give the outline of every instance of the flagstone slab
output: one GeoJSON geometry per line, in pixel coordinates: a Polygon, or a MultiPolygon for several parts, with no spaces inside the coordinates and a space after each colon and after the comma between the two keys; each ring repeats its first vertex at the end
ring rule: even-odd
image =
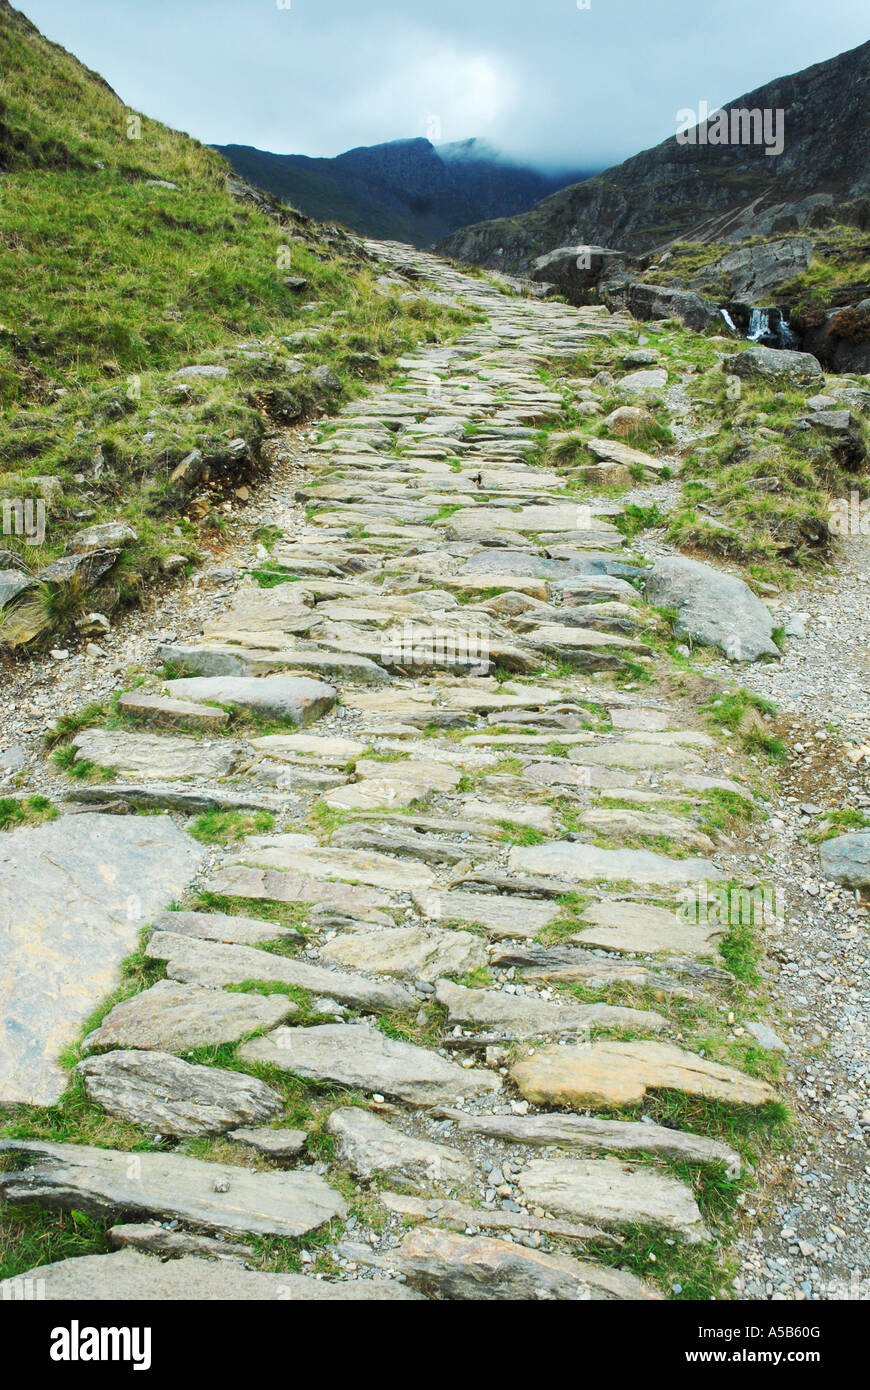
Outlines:
{"type": "Polygon", "coordinates": [[[718,924],[702,922],[696,926],[681,919],[672,911],[652,905],[622,901],[611,901],[593,904],[584,909],[581,920],[583,924],[582,931],[570,939],[579,944],[632,954],[651,955],[666,953],[694,957],[715,955],[717,940],[724,934],[724,928],[718,924]]]}
{"type": "Polygon", "coordinates": [[[501,1030],[512,1037],[523,1038],[543,1034],[576,1031],[591,1032],[593,1027],[618,1029],[623,1028],[635,1031],[656,1031],[665,1026],[665,1019],[657,1012],[600,1004],[581,1005],[567,1000],[562,1004],[546,1001],[531,995],[520,995],[501,990],[467,988],[445,979],[438,979],[435,993],[436,1000],[447,1009],[449,1026],[460,1025],[464,1027],[484,1026],[501,1030]]]}
{"type": "Polygon", "coordinates": [[[90,1049],[116,1047],[178,1052],[236,1041],[250,1033],[276,1026],[298,1012],[298,1005],[286,996],[227,992],[163,979],[151,987],[117,1004],[85,1041],[90,1049]]]}
{"type": "Polygon", "coordinates": [[[546,1048],[519,1061],[510,1073],[523,1095],[534,1103],[589,1108],[613,1108],[641,1104],[648,1090],[672,1090],[730,1103],[760,1106],[776,1097],[769,1084],[667,1043],[648,1041],[621,1042],[607,1041],[584,1047],[546,1048]]]}
{"type": "Polygon", "coordinates": [[[297,942],[301,944],[304,940],[303,934],[270,919],[257,919],[220,913],[177,911],[171,911],[157,915],[152,922],[152,932],[161,931],[232,944],[257,945],[272,941],[297,942]]]}
{"type": "Polygon", "coordinates": [[[266,718],[285,720],[296,725],[306,726],[328,712],[335,704],[337,692],[333,686],[301,676],[268,675],[257,677],[195,677],[168,681],[167,688],[174,698],[202,702],[210,701],[218,705],[234,708],[266,718]]]}
{"type": "Polygon", "coordinates": [[[493,939],[533,937],[564,915],[564,910],[554,903],[512,895],[466,892],[459,890],[415,892],[413,898],[423,916],[432,921],[457,922],[483,926],[493,939]]]}
{"type": "Polygon", "coordinates": [[[378,909],[391,905],[390,895],[381,890],[325,880],[275,870],[250,867],[243,865],[232,865],[214,874],[205,885],[206,891],[232,897],[300,904],[328,904],[339,909],[348,909],[357,915],[375,914],[379,919],[382,915],[378,909]]]}
{"type": "Polygon", "coordinates": [[[491,1071],[475,1068],[464,1068],[428,1049],[391,1038],[369,1024],[333,1024],[307,1028],[278,1028],[267,1036],[242,1045],[238,1054],[244,1061],[265,1063],[309,1080],[347,1086],[423,1107],[497,1092],[501,1086],[500,1078],[491,1071]]]}
{"type": "Polygon", "coordinates": [[[406,1237],[399,1251],[398,1267],[411,1286],[439,1300],[535,1302],[539,1300],[578,1301],[644,1300],[660,1298],[658,1293],[629,1273],[575,1260],[567,1255],[541,1251],[496,1238],[468,1235],[423,1225],[406,1237]]]}
{"type": "Polygon", "coordinates": [[[524,1168],[517,1182],[529,1204],[579,1220],[594,1222],[607,1228],[652,1227],[678,1236],[689,1244],[698,1244],[710,1239],[691,1189],[681,1181],[652,1167],[633,1166],[612,1158],[583,1160],[574,1158],[534,1160],[524,1168]]]}
{"type": "Polygon", "coordinates": [[[417,1191],[429,1192],[434,1187],[452,1186],[469,1180],[474,1174],[474,1166],[457,1150],[408,1135],[363,1107],[343,1107],[331,1111],[326,1123],[326,1131],[334,1137],[337,1160],[360,1178],[369,1179],[378,1174],[401,1181],[417,1191]]]}
{"type": "Polygon", "coordinates": [[[519,872],[554,877],[574,882],[601,880],[623,881],[662,886],[723,879],[724,875],[711,860],[692,857],[674,859],[646,850],[610,850],[571,841],[555,841],[535,846],[513,846],[508,855],[509,869],[519,872]]]}
{"type": "Polygon", "coordinates": [[[283,673],[301,676],[327,677],[331,681],[346,681],[364,685],[381,686],[390,680],[389,673],[365,657],[312,648],[249,646],[205,642],[198,644],[163,644],[158,647],[158,658],[191,676],[214,677],[249,677],[283,673]]]}
{"type": "Polygon", "coordinates": [[[86,1302],[163,1302],[216,1301],[226,1305],[250,1301],[267,1301],[275,1304],[288,1301],[422,1301],[422,1296],[395,1279],[330,1281],[285,1272],[273,1273],[244,1268],[240,1263],[191,1256],[166,1260],[132,1250],[122,1250],[106,1255],[81,1256],[34,1268],[23,1275],[0,1283],[0,1300],[16,1297],[22,1280],[32,1279],[45,1301],[86,1302]]]}
{"type": "Polygon", "coordinates": [[[662,1157],[699,1163],[724,1163],[727,1177],[738,1177],[743,1170],[743,1160],[736,1151],[718,1140],[653,1124],[602,1119],[594,1117],[558,1114],[514,1115],[476,1115],[457,1110],[444,1109],[440,1114],[456,1123],[459,1132],[501,1139],[511,1143],[568,1148],[619,1150],[645,1152],[662,1157]]]}
{"type": "Polygon", "coordinates": [[[76,1038],[87,1017],[119,986],[121,962],[136,948],[141,927],[187,888],[202,862],[204,850],[164,816],[117,818],[96,813],[86,816],[86,834],[80,817],[67,817],[40,827],[19,829],[0,838],[0,1104],[51,1105],[58,1100],[68,1085],[68,1073],[57,1064],[60,1054],[76,1038]]]}
{"type": "Polygon", "coordinates": [[[294,842],[297,838],[292,835],[250,836],[236,852],[240,861],[253,867],[279,870],[316,879],[337,880],[400,892],[427,888],[433,881],[433,874],[419,863],[409,864],[387,855],[368,850],[325,847],[299,848],[294,842]]]}
{"type": "Polygon", "coordinates": [[[112,1116],[145,1129],[148,1133],[181,1136],[220,1133],[243,1124],[269,1120],[283,1111],[283,1096],[255,1078],[219,1067],[195,1065],[159,1050],[119,1050],[83,1060],[75,1068],[90,1099],[112,1116]]]}
{"type": "Polygon", "coordinates": [[[315,1230],[336,1216],[343,1217],[347,1211],[345,1200],[318,1175],[310,1172],[255,1171],[227,1164],[214,1164],[180,1154],[140,1151],[133,1153],[80,1145],[28,1140],[0,1139],[0,1153],[31,1160],[30,1166],[0,1173],[0,1192],[8,1202],[80,1211],[98,1220],[144,1216],[178,1220],[198,1230],[294,1237],[315,1230]]]}
{"type": "Polygon", "coordinates": [[[300,959],[295,959],[245,946],[231,946],[158,932],[152,936],[146,947],[146,955],[165,961],[170,978],[186,983],[200,984],[215,989],[248,981],[287,984],[354,1005],[386,1009],[409,1008],[415,1001],[415,996],[396,984],[380,984],[349,973],[329,970],[300,959]]]}
{"type": "Polygon", "coordinates": [[[325,944],[320,952],[323,957],[343,965],[432,983],[444,974],[459,975],[487,965],[488,957],[486,946],[479,936],[469,932],[442,930],[412,926],[369,932],[355,932],[343,935],[325,944]]]}
{"type": "Polygon", "coordinates": [[[136,691],[123,693],[119,698],[118,707],[120,712],[144,724],[174,728],[185,728],[202,732],[220,733],[228,723],[229,715],[226,711],[190,700],[174,699],[160,695],[150,695],[136,691]]]}
{"type": "Polygon", "coordinates": [[[181,735],[150,734],[94,728],[77,733],[71,741],[78,762],[89,761],[100,767],[111,769],[122,778],[143,778],[170,781],[181,779],[197,780],[218,779],[233,773],[245,759],[250,760],[251,750],[245,743],[224,739],[208,741],[181,735]]]}
{"type": "Polygon", "coordinates": [[[598,766],[614,769],[651,769],[678,770],[685,773],[697,770],[701,765],[699,758],[683,746],[658,745],[653,743],[626,740],[603,744],[590,748],[583,748],[572,755],[575,760],[590,766],[598,766]]]}

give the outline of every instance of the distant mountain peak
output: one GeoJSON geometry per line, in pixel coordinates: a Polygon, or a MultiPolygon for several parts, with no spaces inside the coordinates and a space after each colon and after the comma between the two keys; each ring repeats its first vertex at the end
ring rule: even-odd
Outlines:
{"type": "Polygon", "coordinates": [[[463,226],[484,218],[520,215],[557,190],[588,175],[575,172],[557,176],[514,163],[483,140],[474,137],[437,146],[423,136],[352,148],[331,159],[275,154],[239,145],[215,146],[242,177],[319,220],[337,220],[361,234],[427,246],[463,226]]]}

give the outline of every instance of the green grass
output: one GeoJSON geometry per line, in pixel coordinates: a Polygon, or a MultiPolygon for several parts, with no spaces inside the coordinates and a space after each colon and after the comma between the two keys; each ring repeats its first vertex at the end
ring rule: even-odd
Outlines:
{"type": "Polygon", "coordinates": [[[59,811],[46,796],[34,795],[26,798],[0,798],[0,831],[9,830],[21,826],[35,826],[57,818],[59,811]]]}
{"type": "Polygon", "coordinates": [[[232,844],[251,834],[264,834],[273,830],[275,825],[275,816],[267,811],[259,811],[252,814],[247,814],[237,810],[223,811],[214,810],[200,815],[189,829],[191,835],[203,844],[232,844]]]}
{"type": "Polygon", "coordinates": [[[57,557],[85,512],[89,523],[127,521],[138,536],[90,595],[74,584],[51,585],[23,601],[45,633],[69,626],[86,606],[105,612],[139,601],[171,552],[196,560],[198,533],[219,532],[226,520],[210,499],[194,522],[180,516],[186,496],[171,474],[192,449],[199,449],[219,495],[256,480],[262,469],[261,444],[268,429],[342,403],[366,390],[353,361],[360,350],[376,355],[380,379],[388,377],[399,355],[422,341],[445,341],[477,317],[418,297],[410,304],[376,286],[379,268],[367,262],[354,241],[275,204],[270,213],[226,190],[227,165],[212,149],[128,109],[99,79],[6,10],[0,16],[0,167],[4,167],[4,222],[0,243],[0,459],[15,491],[27,495],[31,474],[57,476],[62,497],[49,508],[46,544],[25,557],[42,566],[57,557]],[[228,368],[227,377],[178,382],[172,374],[184,365],[203,362],[228,368]],[[317,366],[331,366],[342,386],[330,395],[316,386],[312,374],[317,366]],[[313,324],[320,330],[313,339],[289,344],[282,340],[313,324]],[[301,297],[284,284],[288,276],[303,276],[310,287],[301,297]],[[260,343],[263,361],[245,356],[239,344],[260,343]],[[318,302],[317,315],[305,314],[305,302],[318,302]],[[169,180],[176,189],[152,186],[151,180],[169,180]],[[302,371],[290,375],[291,358],[301,361],[302,371]]]}

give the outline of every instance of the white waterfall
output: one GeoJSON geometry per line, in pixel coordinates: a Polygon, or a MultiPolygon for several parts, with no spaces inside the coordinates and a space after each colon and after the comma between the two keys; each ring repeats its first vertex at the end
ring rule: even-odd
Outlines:
{"type": "Polygon", "coordinates": [[[729,312],[725,309],[721,309],[720,311],[726,323],[733,332],[738,333],[738,329],[729,312]]]}
{"type": "Polygon", "coordinates": [[[747,339],[757,341],[765,337],[773,336],[770,324],[770,310],[762,308],[752,308],[747,339]]]}

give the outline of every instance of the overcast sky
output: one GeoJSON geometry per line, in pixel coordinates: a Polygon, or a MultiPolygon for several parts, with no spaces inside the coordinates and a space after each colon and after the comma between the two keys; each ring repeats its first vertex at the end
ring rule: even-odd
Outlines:
{"type": "Polygon", "coordinates": [[[239,0],[14,0],[40,29],[104,76],[128,105],[210,143],[249,144],[277,152],[332,156],[352,146],[425,135],[438,142],[478,136],[532,163],[578,168],[603,168],[674,134],[676,111],[707,101],[711,110],[775,77],[801,69],[865,42],[870,36],[868,0],[589,0],[588,10],[573,0],[239,0]]]}

